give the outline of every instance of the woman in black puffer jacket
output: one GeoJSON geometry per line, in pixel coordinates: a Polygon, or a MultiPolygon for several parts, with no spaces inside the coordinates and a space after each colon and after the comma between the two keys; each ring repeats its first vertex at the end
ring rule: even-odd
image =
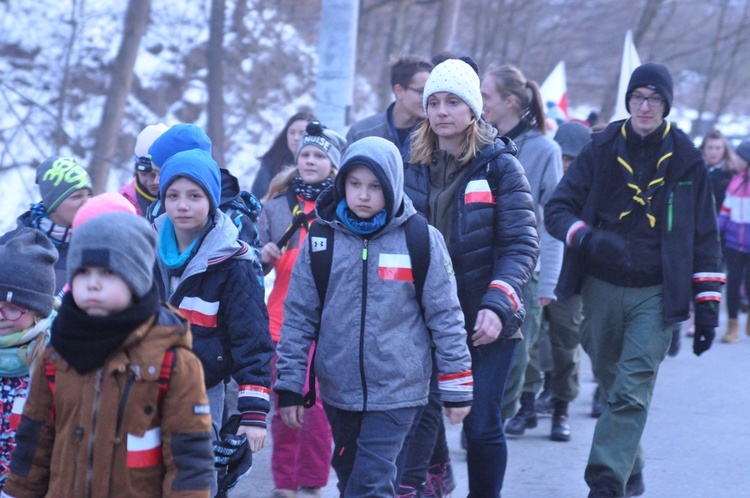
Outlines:
{"type": "MultiPolygon", "coordinates": [[[[503,390],[520,336],[519,328],[525,315],[521,296],[538,257],[538,238],[530,188],[522,167],[514,156],[517,148],[509,139],[497,137],[497,131],[481,119],[482,101],[478,71],[474,62],[467,58],[447,60],[434,68],[424,90],[423,101],[427,118],[419,125],[411,139],[411,159],[405,174],[405,191],[416,207],[444,236],[450,253],[458,285],[458,294],[465,317],[474,374],[474,400],[471,412],[464,421],[469,472],[469,488],[471,496],[500,496],[507,458],[501,413],[503,390]]],[[[438,405],[431,400],[420,423],[419,434],[409,446],[403,484],[418,487],[420,472],[426,471],[435,439],[433,464],[427,477],[433,488],[451,489],[447,447],[442,427],[431,437],[425,437],[424,428],[432,423],[442,424],[438,405]]]]}

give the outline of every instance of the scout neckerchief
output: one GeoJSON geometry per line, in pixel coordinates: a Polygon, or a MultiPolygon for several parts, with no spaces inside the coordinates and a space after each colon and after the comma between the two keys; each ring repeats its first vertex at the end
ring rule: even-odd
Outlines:
{"type": "Polygon", "coordinates": [[[626,142],[627,138],[626,125],[629,120],[621,126],[621,132],[616,141],[617,161],[623,168],[626,178],[627,186],[633,190],[632,200],[619,217],[621,219],[630,214],[637,203],[643,206],[652,229],[655,225],[657,219],[652,211],[652,198],[661,186],[665,183],[664,179],[669,162],[673,154],[673,139],[670,133],[671,125],[668,121],[662,135],[662,141],[655,172],[653,178],[648,184],[645,191],[638,186],[634,177],[634,172],[631,166],[626,142]]]}

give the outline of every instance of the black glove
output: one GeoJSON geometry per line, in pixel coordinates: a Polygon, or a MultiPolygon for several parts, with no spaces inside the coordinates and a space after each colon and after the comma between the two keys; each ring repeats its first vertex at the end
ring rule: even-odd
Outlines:
{"type": "Polygon", "coordinates": [[[213,442],[214,454],[214,466],[218,469],[226,467],[226,473],[219,483],[219,491],[217,496],[225,496],[243,478],[252,470],[252,452],[249,446],[246,435],[236,435],[241,418],[239,414],[235,414],[229,418],[220,431],[220,439],[213,442]]]}
{"type": "Polygon", "coordinates": [[[587,226],[578,230],[573,236],[573,247],[579,247],[591,261],[609,261],[624,258],[626,249],[626,241],[618,234],[609,230],[599,229],[595,229],[587,226]]]}
{"type": "Polygon", "coordinates": [[[694,335],[693,350],[695,355],[699,356],[705,351],[709,350],[715,337],[715,328],[710,326],[702,325],[696,325],[694,335]]]}

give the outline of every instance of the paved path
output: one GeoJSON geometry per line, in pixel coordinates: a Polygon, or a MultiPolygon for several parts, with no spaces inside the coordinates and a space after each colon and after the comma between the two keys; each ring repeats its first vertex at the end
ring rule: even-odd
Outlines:
{"type": "MultiPolygon", "coordinates": [[[[646,457],[645,479],[646,491],[643,497],[676,498],[708,497],[717,498],[750,498],[750,416],[750,337],[744,335],[738,345],[726,345],[716,341],[712,349],[699,358],[692,354],[692,339],[683,338],[682,349],[677,357],[666,359],[661,368],[643,441],[646,457]]],[[[581,371],[581,394],[569,409],[574,438],[567,443],[549,441],[549,418],[541,419],[539,426],[522,437],[509,440],[509,458],[502,498],[584,498],[589,491],[582,477],[596,420],[589,416],[591,396],[595,389],[588,360],[584,353],[581,371]]],[[[270,441],[269,446],[257,455],[253,471],[231,496],[267,498],[274,487],[270,471],[270,441]]],[[[454,498],[467,496],[465,453],[460,448],[458,427],[450,427],[448,435],[458,483],[454,498]]],[[[334,473],[324,491],[323,497],[337,497],[334,473]]],[[[746,317],[739,317],[742,326],[746,317]]]]}

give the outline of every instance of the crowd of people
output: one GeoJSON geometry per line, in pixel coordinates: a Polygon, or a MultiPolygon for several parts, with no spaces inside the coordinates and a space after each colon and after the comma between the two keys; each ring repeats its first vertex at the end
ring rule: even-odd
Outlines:
{"type": "Polygon", "coordinates": [[[564,443],[572,438],[567,406],[579,395],[580,348],[589,355],[597,383],[592,414],[598,418],[584,477],[592,498],[640,496],[645,490],[642,436],[660,363],[678,351],[684,327],[698,356],[712,347],[725,281],[729,321],[721,342],[739,342],[738,317],[750,272],[750,214],[743,209],[750,194],[750,140],[733,149],[719,130],[707,132],[700,149],[669,120],[674,86],[668,67],[652,61],[633,71],[624,99],[630,118],[597,127],[580,119],[555,124],[553,133],[537,83],[509,64],[481,70],[471,58],[442,54],[431,60],[407,54],[391,66],[393,101],[385,111],[354,123],[345,138],[304,110],[290,117],[261,162],[250,193],[211,157],[211,139],[195,124],[146,125],[135,142],[133,179],[122,190],[93,196],[90,176],[74,157],[51,156],[41,163],[36,177],[41,197],[0,240],[0,376],[3,413],[0,428],[0,496],[148,496],[223,497],[251,471],[253,454],[265,448],[270,413],[273,498],[320,497],[333,467],[340,496],[446,497],[457,487],[443,423],[462,424],[470,497],[500,497],[508,458],[506,434],[518,437],[537,426],[539,413],[551,413],[550,439],[564,443]],[[266,300],[263,276],[276,274],[266,300]]]}

